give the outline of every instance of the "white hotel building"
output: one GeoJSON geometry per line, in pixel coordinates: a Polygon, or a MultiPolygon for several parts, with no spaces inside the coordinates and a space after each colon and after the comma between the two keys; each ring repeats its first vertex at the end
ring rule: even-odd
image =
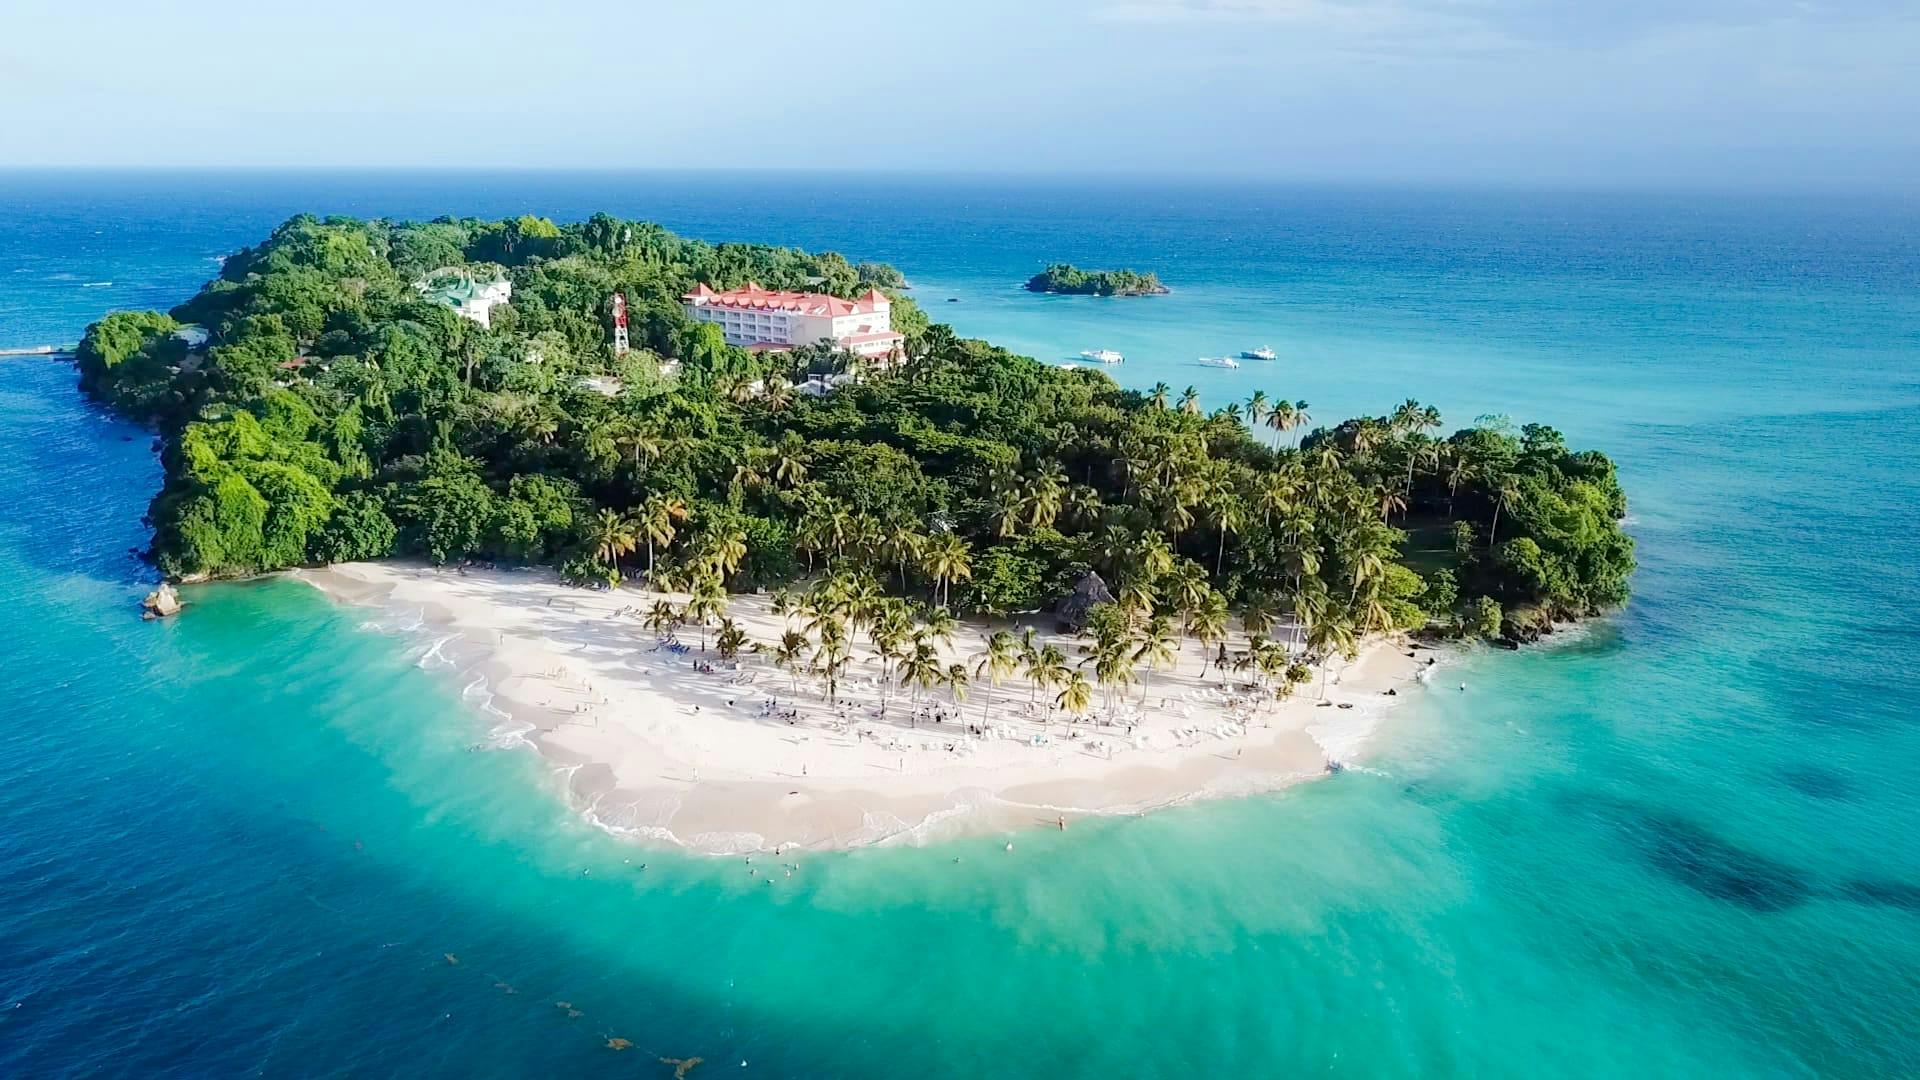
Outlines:
{"type": "Polygon", "coordinates": [[[682,298],[690,319],[720,325],[726,343],[758,351],[780,351],[824,341],[861,357],[885,361],[899,358],[905,337],[890,328],[890,301],[875,288],[852,300],[822,294],[767,290],[750,281],[746,287],[719,293],[702,284],[682,298]]]}

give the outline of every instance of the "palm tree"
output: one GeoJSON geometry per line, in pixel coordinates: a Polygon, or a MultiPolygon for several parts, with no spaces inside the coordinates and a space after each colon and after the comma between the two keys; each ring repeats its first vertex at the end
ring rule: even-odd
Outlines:
{"type": "Polygon", "coordinates": [[[1266,426],[1270,428],[1278,435],[1290,430],[1296,425],[1294,404],[1285,400],[1280,400],[1271,406],[1266,413],[1266,426]]]}
{"type": "Polygon", "coordinates": [[[1383,486],[1379,490],[1377,497],[1383,523],[1388,521],[1391,513],[1398,511],[1404,514],[1408,507],[1408,497],[1404,492],[1383,486]]]}
{"type": "Polygon", "coordinates": [[[660,457],[663,451],[663,445],[655,435],[645,428],[627,421],[616,428],[615,440],[617,445],[631,449],[633,465],[638,469],[643,457],[650,462],[660,457]]]}
{"type": "Polygon", "coordinates": [[[1067,658],[1057,645],[1049,643],[1039,649],[1027,666],[1024,673],[1032,685],[1030,700],[1043,688],[1050,688],[1066,679],[1068,672],[1067,658]]]}
{"type": "Polygon", "coordinates": [[[1098,522],[1101,512],[1101,504],[1099,492],[1089,484],[1074,484],[1069,487],[1062,506],[1062,511],[1069,523],[1079,527],[1088,527],[1098,522]]]}
{"type": "Polygon", "coordinates": [[[1263,418],[1267,416],[1270,405],[1268,397],[1264,390],[1255,390],[1246,402],[1246,413],[1250,427],[1257,429],[1261,425],[1263,418]]]}
{"type": "Polygon", "coordinates": [[[1346,559],[1350,584],[1350,601],[1357,596],[1362,585],[1379,580],[1385,573],[1386,561],[1378,550],[1367,548],[1349,554],[1346,559]]]}
{"type": "Polygon", "coordinates": [[[776,453],[773,475],[775,482],[788,489],[796,488],[805,481],[809,471],[804,456],[803,444],[797,439],[783,441],[776,453]]]}
{"type": "Polygon", "coordinates": [[[893,684],[893,664],[906,656],[902,649],[912,634],[912,624],[903,606],[893,600],[874,622],[870,635],[877,661],[881,669],[882,708],[886,707],[887,697],[893,684]]]}
{"type": "Polygon", "coordinates": [[[844,601],[850,632],[857,635],[862,627],[871,628],[876,625],[886,599],[879,584],[870,574],[862,572],[851,578],[844,593],[844,601]]]}
{"type": "Polygon", "coordinates": [[[1004,631],[997,631],[988,638],[985,649],[974,657],[975,662],[974,675],[986,679],[987,691],[983,696],[982,723],[986,725],[997,687],[1005,677],[1016,670],[1019,650],[1012,635],[1004,631]]]}
{"type": "Polygon", "coordinates": [[[1263,522],[1270,530],[1275,514],[1284,518],[1298,507],[1301,479],[1298,463],[1290,460],[1282,469],[1261,477],[1256,497],[1257,505],[1263,516],[1263,522]]]}
{"type": "Polygon", "coordinates": [[[1394,410],[1388,419],[1389,426],[1395,432],[1401,434],[1409,434],[1420,429],[1423,425],[1425,410],[1415,399],[1408,398],[1394,410]]]}
{"type": "Polygon", "coordinates": [[[1068,479],[1057,463],[1050,463],[1036,472],[1026,485],[1022,495],[1029,511],[1028,524],[1035,528],[1047,528],[1052,526],[1060,514],[1069,486],[1068,479]]]}
{"type": "Polygon", "coordinates": [[[1407,502],[1411,502],[1415,468],[1422,464],[1435,469],[1439,467],[1442,457],[1441,445],[1425,439],[1416,440],[1410,439],[1406,442],[1407,472],[1404,489],[1407,502]]]}
{"type": "Polygon", "coordinates": [[[1328,617],[1331,605],[1324,584],[1318,575],[1306,577],[1300,581],[1293,598],[1294,615],[1304,634],[1306,640],[1310,643],[1313,639],[1316,627],[1328,617]]]}
{"type": "Polygon", "coordinates": [[[792,678],[793,691],[798,694],[798,667],[810,645],[809,639],[799,631],[787,630],[774,651],[774,663],[777,668],[785,668],[792,678]]]}
{"type": "Polygon", "coordinates": [[[1156,578],[1171,571],[1174,564],[1174,554],[1164,538],[1157,534],[1150,534],[1141,538],[1139,543],[1131,548],[1131,554],[1140,570],[1150,577],[1156,578]]]}
{"type": "Polygon", "coordinates": [[[907,588],[907,567],[910,562],[918,562],[923,556],[928,539],[908,520],[903,518],[895,521],[887,527],[880,539],[880,550],[884,557],[897,565],[900,590],[904,593],[907,588]]]}
{"type": "Polygon", "coordinates": [[[665,637],[681,622],[681,616],[672,604],[664,600],[654,601],[642,624],[658,636],[665,637]]]}
{"type": "Polygon", "coordinates": [[[1018,491],[1009,487],[997,490],[992,496],[990,519],[996,538],[1007,539],[1015,535],[1027,517],[1027,508],[1024,500],[1018,491]]]}
{"type": "Polygon", "coordinates": [[[930,642],[922,639],[915,642],[913,650],[901,661],[900,672],[903,684],[913,686],[912,700],[917,702],[919,690],[937,685],[944,680],[944,669],[940,663],[937,651],[930,642]]]}
{"type": "Polygon", "coordinates": [[[1190,628],[1192,616],[1208,599],[1211,589],[1203,570],[1197,563],[1183,560],[1178,571],[1173,574],[1175,609],[1181,613],[1186,626],[1190,628]]]}
{"type": "Polygon", "coordinates": [[[949,532],[936,537],[928,544],[922,567],[934,580],[939,591],[939,601],[942,606],[947,605],[950,582],[970,580],[971,574],[970,552],[967,544],[956,534],[949,532]]]}
{"type": "Polygon", "coordinates": [[[1163,409],[1167,408],[1171,388],[1166,382],[1157,382],[1152,387],[1149,392],[1151,402],[1156,408],[1163,409]]]}
{"type": "Polygon", "coordinates": [[[1202,662],[1201,675],[1205,674],[1208,651],[1206,647],[1209,643],[1223,641],[1227,633],[1229,615],[1224,597],[1216,591],[1209,590],[1206,600],[1193,614],[1189,626],[1189,632],[1199,640],[1202,646],[1201,652],[1202,662]]]}
{"type": "Polygon", "coordinates": [[[1441,443],[1441,467],[1445,470],[1448,487],[1448,515],[1452,515],[1454,502],[1459,484],[1478,472],[1478,463],[1473,453],[1464,444],[1441,443]]]}
{"type": "Polygon", "coordinates": [[[731,660],[737,657],[742,650],[750,644],[748,636],[731,618],[721,617],[715,640],[716,649],[723,660],[731,660]]]}
{"type": "Polygon", "coordinates": [[[1351,427],[1350,440],[1352,449],[1356,455],[1365,455],[1385,441],[1388,435],[1388,429],[1371,418],[1362,418],[1351,427]]]}
{"type": "Polygon", "coordinates": [[[675,524],[685,519],[689,512],[686,503],[681,498],[670,496],[655,496],[644,503],[635,519],[637,530],[647,543],[649,581],[653,575],[655,567],[656,545],[664,547],[670,544],[676,536],[675,524]]]}
{"type": "Polygon", "coordinates": [[[707,631],[709,620],[724,616],[726,604],[726,594],[719,578],[708,573],[696,581],[688,602],[684,608],[684,617],[698,624],[701,629],[701,652],[706,652],[707,631]]]}
{"type": "Polygon", "coordinates": [[[850,649],[844,625],[836,620],[829,620],[821,625],[819,633],[820,640],[814,651],[814,664],[824,675],[827,700],[831,703],[837,699],[837,685],[840,671],[844,668],[850,649]]]}
{"type": "Polygon", "coordinates": [[[633,550],[636,542],[633,526],[627,517],[611,509],[602,508],[589,526],[588,540],[597,558],[608,565],[615,583],[621,578],[617,561],[619,556],[633,550]]]}
{"type": "Polygon", "coordinates": [[[1501,477],[1495,486],[1495,511],[1489,531],[1488,544],[1490,550],[1494,545],[1500,513],[1508,503],[1518,499],[1521,493],[1519,485],[1511,476],[1501,477]]]}
{"type": "Polygon", "coordinates": [[[822,500],[809,500],[804,506],[796,525],[794,541],[796,549],[806,554],[808,571],[812,572],[814,568],[814,556],[828,548],[828,524],[829,510],[822,500]]]}
{"type": "Polygon", "coordinates": [[[1116,598],[1119,605],[1126,613],[1130,622],[1136,622],[1151,616],[1155,605],[1156,597],[1150,582],[1143,576],[1131,576],[1121,585],[1116,598]]]}
{"type": "Polygon", "coordinates": [[[1144,704],[1148,691],[1148,683],[1153,672],[1162,668],[1172,669],[1177,661],[1178,640],[1174,637],[1170,619],[1165,616],[1154,616],[1139,633],[1133,657],[1134,663],[1144,663],[1146,673],[1141,680],[1140,702],[1144,704]]]}
{"type": "Polygon", "coordinates": [[[1116,688],[1122,689],[1132,681],[1134,676],[1132,655],[1124,639],[1117,639],[1110,642],[1103,642],[1098,646],[1090,660],[1094,667],[1096,679],[1103,689],[1106,710],[1110,713],[1113,707],[1113,694],[1116,688]]]}
{"type": "Polygon", "coordinates": [[[767,480],[764,465],[771,452],[763,447],[750,447],[741,458],[737,459],[731,481],[743,491],[759,491],[765,487],[767,480]]]}
{"type": "Polygon", "coordinates": [[[1305,578],[1319,573],[1321,561],[1319,552],[1316,548],[1310,520],[1294,519],[1288,522],[1282,537],[1281,554],[1283,565],[1293,580],[1296,592],[1305,578]]]}
{"type": "Polygon", "coordinates": [[[610,470],[621,459],[618,438],[618,429],[615,424],[595,421],[585,421],[578,432],[582,458],[598,472],[610,470]]]}
{"type": "Polygon", "coordinates": [[[1178,404],[1180,410],[1185,413],[1197,415],[1200,411],[1196,387],[1189,385],[1181,394],[1178,404]]]}
{"type": "Polygon", "coordinates": [[[1241,613],[1242,630],[1250,637],[1267,634],[1275,619],[1276,613],[1272,598],[1268,593],[1252,593],[1243,603],[1241,613]]]}
{"type": "Polygon", "coordinates": [[[1085,713],[1091,704],[1092,687],[1079,670],[1073,670],[1066,678],[1064,687],[1055,699],[1055,704],[1070,715],[1076,716],[1085,713]]]}
{"type": "Polygon", "coordinates": [[[1219,534],[1216,562],[1215,578],[1221,577],[1224,563],[1224,550],[1228,534],[1237,534],[1245,527],[1246,521],[1243,506],[1238,496],[1229,491],[1214,494],[1209,510],[1219,534]]]}
{"type": "Polygon", "coordinates": [[[776,414],[783,411],[792,403],[794,396],[793,384],[783,375],[776,373],[766,378],[764,402],[768,411],[776,414]]]}
{"type": "Polygon", "coordinates": [[[1321,657],[1321,677],[1320,698],[1325,698],[1326,679],[1332,655],[1336,652],[1352,655],[1356,645],[1354,628],[1342,618],[1326,618],[1316,623],[1308,642],[1309,648],[1321,657]]]}
{"type": "Polygon", "coordinates": [[[551,414],[542,409],[530,408],[523,408],[512,423],[517,434],[522,441],[536,442],[542,445],[551,445],[558,430],[558,420],[551,414]]]}
{"type": "Polygon", "coordinates": [[[722,532],[711,534],[705,547],[704,559],[723,579],[736,571],[748,554],[745,532],[737,527],[722,532]]]}
{"type": "Polygon", "coordinates": [[[957,621],[950,610],[944,607],[936,607],[926,613],[921,633],[929,640],[940,642],[944,645],[951,646],[953,636],[958,626],[957,621]]]}
{"type": "Polygon", "coordinates": [[[955,662],[947,667],[943,680],[949,691],[951,701],[957,708],[965,699],[969,682],[968,671],[964,664],[955,662]]]}
{"type": "Polygon", "coordinates": [[[833,560],[845,552],[853,526],[853,516],[844,505],[836,502],[829,504],[824,521],[825,529],[824,538],[826,542],[829,568],[833,565],[833,560]]]}

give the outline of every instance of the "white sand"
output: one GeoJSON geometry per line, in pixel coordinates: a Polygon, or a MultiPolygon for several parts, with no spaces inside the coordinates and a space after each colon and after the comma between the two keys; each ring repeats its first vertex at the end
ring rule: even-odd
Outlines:
{"type": "MultiPolygon", "coordinates": [[[[506,734],[517,734],[552,761],[569,768],[568,793],[588,819],[610,830],[712,853],[928,840],[955,833],[1047,826],[1088,814],[1131,814],[1205,797],[1263,792],[1326,773],[1327,753],[1350,754],[1340,735],[1366,731],[1396,685],[1404,694],[1419,664],[1401,643],[1377,643],[1351,665],[1335,662],[1321,707],[1318,678],[1285,703],[1237,713],[1248,722],[1234,726],[1218,674],[1201,679],[1199,644],[1184,641],[1176,672],[1152,672],[1141,707],[1139,685],[1122,691],[1135,726],[1065,719],[1017,673],[993,692],[979,679],[957,708],[946,693],[894,692],[882,720],[877,663],[864,639],[857,642],[837,710],[825,703],[819,681],[802,675],[798,687],[764,655],[744,655],[736,672],[699,673],[695,661],[720,664],[717,653],[700,654],[698,628],[682,627],[683,656],[661,649],[640,620],[658,594],[630,587],[608,592],[569,588],[545,571],[442,570],[418,565],[362,563],[299,574],[337,599],[417,613],[424,627],[447,639],[440,652],[485,677],[506,734]],[[800,714],[792,720],[766,711],[770,699],[800,714]]],[[[991,627],[962,624],[945,659],[972,667],[988,632],[1033,624],[1077,664],[1081,641],[1052,633],[1051,617],[991,627]]],[[[755,641],[773,644],[787,627],[762,596],[734,596],[727,612],[755,641]]]]}

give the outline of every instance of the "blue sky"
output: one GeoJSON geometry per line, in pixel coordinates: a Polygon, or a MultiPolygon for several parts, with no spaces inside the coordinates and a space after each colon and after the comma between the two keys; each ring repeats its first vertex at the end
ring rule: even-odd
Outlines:
{"type": "Polygon", "coordinates": [[[0,7],[0,165],[227,165],[894,168],[948,171],[1256,173],[1308,180],[1908,186],[1920,171],[1920,3],[1720,0],[982,0],[965,3],[581,2],[337,2],[299,6],[205,0],[169,13],[134,3],[13,0],[0,7]]]}

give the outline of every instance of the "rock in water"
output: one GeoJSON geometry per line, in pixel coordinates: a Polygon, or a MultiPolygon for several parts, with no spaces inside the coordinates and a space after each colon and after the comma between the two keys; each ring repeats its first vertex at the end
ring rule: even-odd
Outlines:
{"type": "Polygon", "coordinates": [[[163,582],[158,588],[148,594],[143,601],[144,617],[150,619],[169,617],[178,613],[182,606],[177,594],[170,584],[163,582]]]}

